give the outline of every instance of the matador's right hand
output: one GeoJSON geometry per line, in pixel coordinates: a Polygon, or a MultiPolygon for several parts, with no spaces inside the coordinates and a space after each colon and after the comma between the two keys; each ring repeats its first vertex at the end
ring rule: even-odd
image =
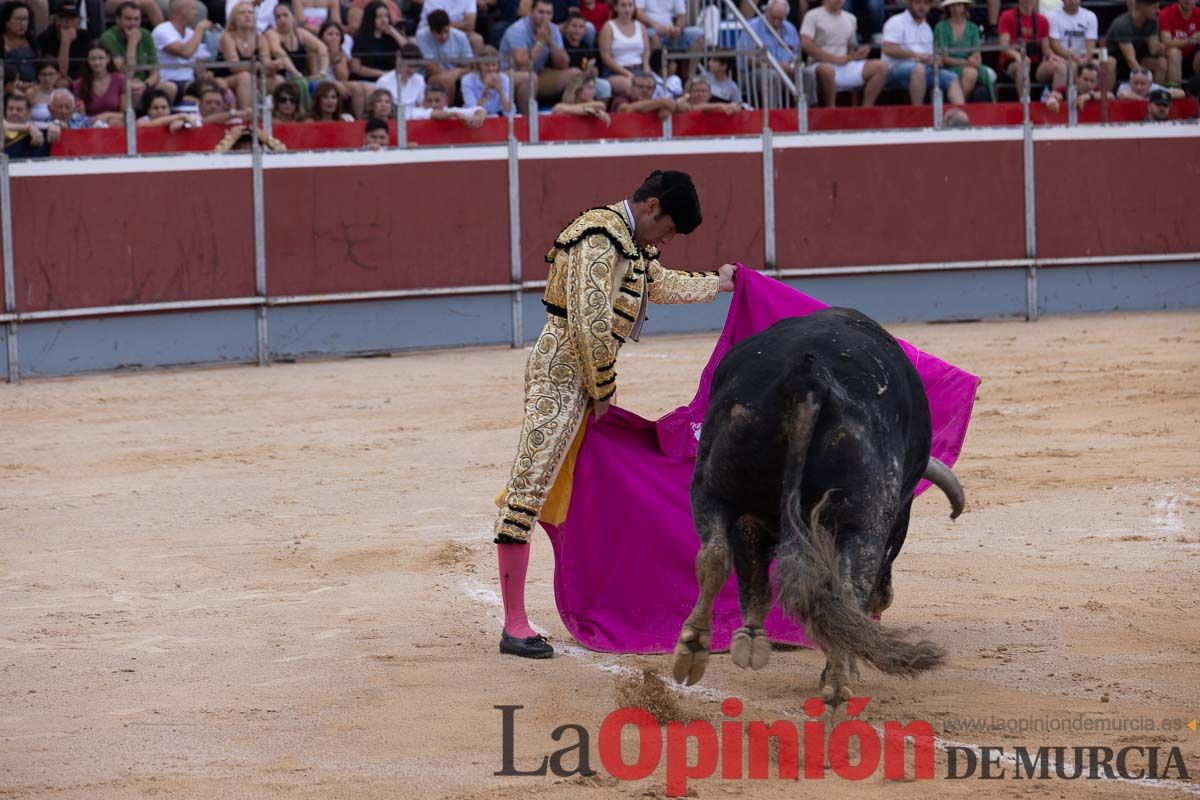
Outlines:
{"type": "Polygon", "coordinates": [[[598,420],[605,415],[609,408],[611,400],[611,397],[603,400],[597,400],[593,401],[593,416],[595,420],[598,420]]]}

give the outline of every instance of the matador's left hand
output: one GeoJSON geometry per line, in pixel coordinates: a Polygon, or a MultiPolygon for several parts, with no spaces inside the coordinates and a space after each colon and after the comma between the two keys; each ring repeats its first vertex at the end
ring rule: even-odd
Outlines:
{"type": "Polygon", "coordinates": [[[718,269],[720,291],[729,292],[733,292],[735,285],[735,274],[738,268],[737,264],[724,264],[718,269]]]}

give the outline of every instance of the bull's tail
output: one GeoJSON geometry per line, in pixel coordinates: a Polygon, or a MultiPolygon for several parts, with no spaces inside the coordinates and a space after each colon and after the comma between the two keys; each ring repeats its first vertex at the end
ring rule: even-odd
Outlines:
{"type": "Polygon", "coordinates": [[[941,489],[950,500],[952,508],[951,519],[957,518],[963,512],[965,501],[964,491],[961,484],[948,466],[936,458],[931,456],[925,469],[923,477],[941,489]]]}
{"type": "Polygon", "coordinates": [[[906,631],[887,631],[860,611],[841,578],[833,533],[820,525],[819,518],[829,494],[814,508],[807,525],[801,509],[801,487],[806,455],[821,406],[811,389],[812,383],[803,388],[789,381],[800,393],[790,395],[787,465],[785,471],[780,524],[780,540],[776,553],[776,574],[778,586],[778,601],[787,614],[803,624],[809,636],[826,648],[835,647],[856,655],[883,672],[908,676],[939,666],[945,653],[937,644],[927,641],[909,642],[906,631]]]}

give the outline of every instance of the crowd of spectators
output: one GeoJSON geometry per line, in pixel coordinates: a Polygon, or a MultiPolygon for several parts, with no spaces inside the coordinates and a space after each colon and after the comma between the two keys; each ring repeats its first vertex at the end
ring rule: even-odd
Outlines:
{"type": "Polygon", "coordinates": [[[738,51],[757,50],[760,42],[782,70],[750,58],[706,57],[705,36],[686,0],[154,0],[0,0],[0,58],[4,63],[5,151],[15,155],[42,152],[68,128],[121,126],[130,110],[137,125],[164,126],[173,132],[203,125],[245,126],[251,121],[260,62],[270,122],[343,121],[382,119],[447,119],[478,127],[488,116],[519,114],[536,104],[549,113],[591,117],[607,125],[614,111],[666,116],[683,111],[728,114],[743,108],[745,77],[770,85],[769,102],[784,104],[780,71],[792,76],[802,66],[818,101],[831,107],[845,91],[864,106],[874,105],[886,91],[915,104],[927,103],[936,80],[949,103],[996,100],[1000,84],[1021,90],[1026,79],[1039,83],[1041,100],[1054,108],[1065,104],[1073,78],[1077,108],[1106,99],[1133,98],[1160,104],[1184,96],[1183,87],[1200,72],[1200,15],[1195,0],[1180,0],[1160,9],[1159,0],[1127,0],[1128,9],[1110,23],[1102,40],[1097,15],[1076,0],[1041,0],[1062,5],[1043,14],[1036,0],[1019,0],[1009,8],[986,2],[987,24],[972,20],[972,0],[904,0],[900,11],[885,19],[879,0],[800,0],[801,14],[786,0],[768,0],[758,9],[741,0],[752,19],[737,38],[738,51]],[[1003,49],[989,56],[980,47],[991,41],[1003,49]]]}

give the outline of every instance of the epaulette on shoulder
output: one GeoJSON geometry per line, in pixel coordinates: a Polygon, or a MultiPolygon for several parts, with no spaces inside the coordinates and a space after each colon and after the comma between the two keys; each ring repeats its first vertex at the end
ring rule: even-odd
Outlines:
{"type": "Polygon", "coordinates": [[[568,248],[585,236],[598,233],[607,236],[619,249],[626,258],[635,259],[639,256],[631,231],[623,216],[618,212],[606,207],[600,207],[587,210],[581,214],[560,233],[555,242],[556,248],[568,248]]]}

